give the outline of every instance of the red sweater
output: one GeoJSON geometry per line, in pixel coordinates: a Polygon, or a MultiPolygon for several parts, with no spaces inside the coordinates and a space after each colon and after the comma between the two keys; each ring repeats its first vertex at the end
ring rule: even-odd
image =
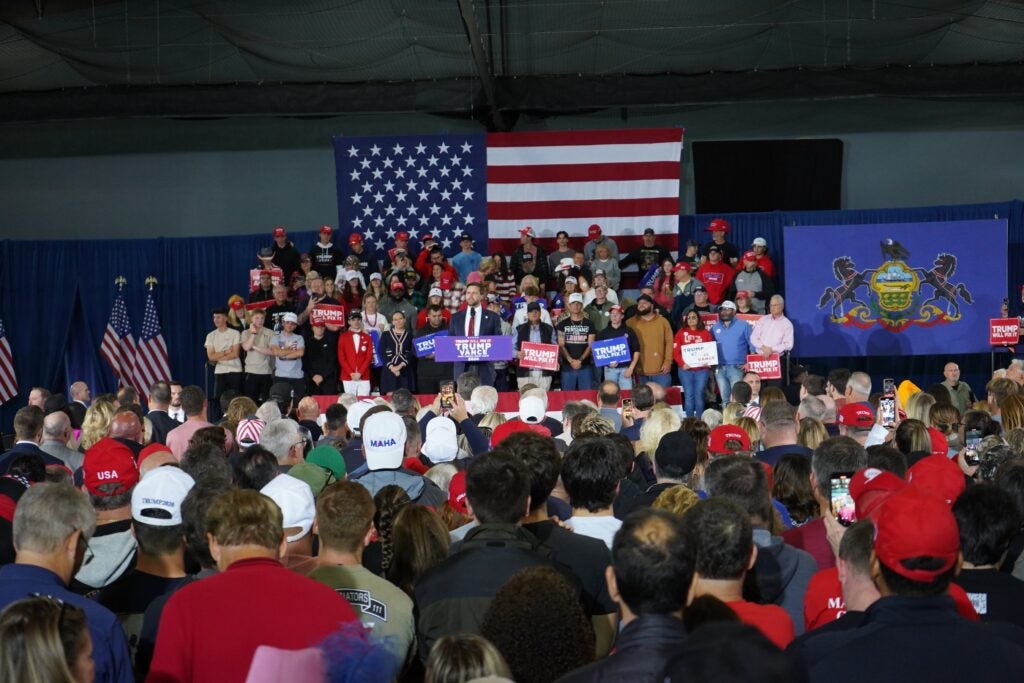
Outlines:
{"type": "Polygon", "coordinates": [[[762,605],[745,601],[727,603],[737,615],[740,621],[756,628],[780,649],[785,649],[794,638],[794,628],[792,620],[784,609],[776,605],[762,605]]]}
{"type": "Polygon", "coordinates": [[[336,630],[340,624],[357,619],[349,603],[331,588],[284,568],[278,561],[268,558],[254,558],[235,562],[224,572],[187,585],[168,600],[161,619],[153,658],[147,682],[158,683],[177,681],[228,683],[245,681],[256,648],[263,644],[286,649],[300,649],[314,645],[336,630]]]}

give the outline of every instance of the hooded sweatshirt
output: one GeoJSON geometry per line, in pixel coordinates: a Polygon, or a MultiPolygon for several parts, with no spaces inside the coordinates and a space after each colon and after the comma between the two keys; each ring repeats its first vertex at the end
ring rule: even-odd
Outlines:
{"type": "Polygon", "coordinates": [[[88,592],[108,586],[118,579],[135,564],[137,542],[131,530],[131,520],[125,520],[99,526],[87,545],[93,554],[92,560],[82,566],[74,578],[75,582],[85,588],[88,592]]]}
{"type": "Polygon", "coordinates": [[[413,472],[403,469],[383,469],[371,471],[355,480],[369,491],[371,495],[375,495],[382,488],[389,485],[398,485],[404,489],[412,501],[427,506],[438,508],[448,497],[431,481],[413,472]]]}
{"type": "Polygon", "coordinates": [[[774,604],[783,608],[792,618],[796,636],[804,631],[803,601],[811,578],[818,569],[817,564],[809,553],[792,547],[784,543],[781,537],[771,535],[769,531],[762,529],[754,529],[754,541],[758,548],[758,556],[753,570],[748,576],[748,581],[753,576],[753,583],[745,586],[745,598],[747,590],[754,589],[758,594],[755,599],[751,595],[751,601],[767,604],[774,604]]]}

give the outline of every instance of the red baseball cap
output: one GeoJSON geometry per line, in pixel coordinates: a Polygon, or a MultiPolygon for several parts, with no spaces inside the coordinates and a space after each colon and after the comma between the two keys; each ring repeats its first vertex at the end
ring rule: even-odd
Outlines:
{"type": "Polygon", "coordinates": [[[408,242],[409,238],[409,233],[405,231],[400,231],[396,233],[395,238],[396,241],[400,240],[408,242]]]}
{"type": "Polygon", "coordinates": [[[428,233],[429,234],[425,234],[421,239],[421,242],[425,244],[426,242],[431,241],[436,241],[433,235],[428,233]]]}
{"type": "Polygon", "coordinates": [[[946,502],[950,507],[966,487],[965,477],[958,464],[944,453],[940,455],[929,455],[916,462],[913,466],[908,469],[906,478],[908,485],[946,502]]]}
{"type": "Polygon", "coordinates": [[[532,238],[537,237],[532,227],[527,226],[520,229],[519,232],[521,236],[528,236],[532,238]]]}
{"type": "Polygon", "coordinates": [[[333,228],[331,226],[327,225],[322,225],[320,228],[319,232],[322,234],[329,234],[333,232],[333,228]]]}
{"type": "Polygon", "coordinates": [[[163,444],[157,443],[153,443],[141,449],[138,460],[138,465],[141,466],[145,459],[155,454],[163,452],[171,453],[171,449],[163,444]]]}
{"type": "Polygon", "coordinates": [[[448,491],[449,493],[448,504],[455,510],[465,515],[469,513],[467,505],[466,488],[466,470],[461,470],[454,475],[450,482],[448,491]]]}
{"type": "Polygon", "coordinates": [[[874,423],[874,417],[868,407],[860,403],[844,404],[838,411],[837,420],[838,424],[850,427],[855,427],[861,429],[871,429],[874,423]]]}
{"type": "Polygon", "coordinates": [[[122,494],[133,488],[139,480],[139,473],[133,452],[128,446],[110,437],[104,437],[85,452],[82,466],[84,483],[88,492],[94,495],[106,497],[122,494]],[[98,488],[104,484],[118,484],[116,489],[104,492],[98,488]]]}
{"type": "Polygon", "coordinates": [[[752,251],[746,251],[743,255],[743,260],[756,261],[758,256],[752,251]]]}
{"type": "Polygon", "coordinates": [[[348,241],[349,245],[353,245],[355,244],[362,243],[363,239],[361,235],[356,233],[353,233],[349,236],[348,241]]]}
{"type": "Polygon", "coordinates": [[[931,455],[939,455],[949,458],[949,452],[948,441],[945,435],[941,431],[934,427],[928,427],[928,431],[931,442],[931,455]]]}
{"type": "Polygon", "coordinates": [[[588,233],[589,237],[593,238],[598,236],[602,234],[602,230],[600,226],[596,224],[591,224],[588,229],[588,233]]]}
{"type": "Polygon", "coordinates": [[[893,494],[905,488],[906,482],[891,472],[875,468],[864,468],[856,471],[849,484],[849,492],[856,505],[856,514],[858,519],[871,518],[872,514],[893,494]]]}
{"type": "Polygon", "coordinates": [[[751,444],[748,434],[742,429],[735,425],[720,425],[712,430],[710,434],[708,452],[714,454],[719,455],[732,454],[744,451],[751,451],[751,444]],[[739,442],[740,448],[728,448],[727,441],[734,441],[739,442]]]}
{"type": "Polygon", "coordinates": [[[690,270],[690,263],[684,261],[680,261],[673,266],[672,272],[683,270],[690,270]]]}
{"type": "Polygon", "coordinates": [[[730,224],[726,219],[718,217],[712,220],[705,231],[713,232],[716,231],[722,231],[728,233],[730,230],[730,224]]]}
{"type": "Polygon", "coordinates": [[[742,298],[750,299],[751,295],[749,291],[745,290],[738,290],[735,298],[738,300],[742,298]]]}
{"type": "Polygon", "coordinates": [[[276,226],[273,231],[273,237],[282,237],[286,236],[286,229],[281,226],[276,226]]]}
{"type": "Polygon", "coordinates": [[[530,424],[518,419],[512,419],[494,428],[491,437],[491,448],[496,447],[499,443],[512,434],[521,431],[532,431],[543,436],[551,436],[550,429],[542,424],[530,424]]]}
{"type": "Polygon", "coordinates": [[[924,583],[929,582],[950,569],[957,561],[959,550],[959,537],[958,526],[949,506],[939,499],[911,485],[903,490],[894,494],[881,506],[876,519],[874,549],[879,561],[891,570],[912,581],[924,583]],[[901,562],[918,557],[932,557],[942,560],[942,564],[934,569],[908,569],[901,562]]]}

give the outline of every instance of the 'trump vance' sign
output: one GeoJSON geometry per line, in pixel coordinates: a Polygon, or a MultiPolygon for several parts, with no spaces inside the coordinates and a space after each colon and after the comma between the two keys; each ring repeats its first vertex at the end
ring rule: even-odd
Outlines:
{"type": "Polygon", "coordinates": [[[441,362],[473,362],[510,360],[513,356],[512,338],[504,336],[483,336],[479,337],[438,337],[435,346],[435,360],[441,362]]]}

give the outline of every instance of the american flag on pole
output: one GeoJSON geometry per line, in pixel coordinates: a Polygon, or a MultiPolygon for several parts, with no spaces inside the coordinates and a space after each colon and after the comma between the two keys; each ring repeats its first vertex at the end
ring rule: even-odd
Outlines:
{"type": "Polygon", "coordinates": [[[13,356],[9,342],[7,338],[2,319],[0,319],[0,404],[7,402],[16,396],[18,392],[18,387],[17,380],[13,363],[13,356]]]}
{"type": "Polygon", "coordinates": [[[121,386],[129,386],[134,388],[134,367],[137,350],[135,345],[124,299],[123,290],[124,282],[118,282],[118,290],[100,348],[100,352],[112,369],[121,386]]]}
{"type": "Polygon", "coordinates": [[[171,375],[166,344],[163,337],[152,288],[150,288],[147,298],[144,316],[135,359],[135,378],[134,387],[143,395],[148,394],[148,390],[156,381],[170,381],[171,375]]]}
{"type": "Polygon", "coordinates": [[[615,239],[622,254],[641,244],[643,231],[650,226],[667,249],[676,250],[678,238],[680,166],[683,132],[681,128],[560,132],[334,138],[339,204],[339,241],[346,244],[349,233],[361,233],[369,248],[382,253],[394,245],[395,232],[408,231],[413,242],[432,233],[449,255],[458,251],[458,238],[464,231],[473,236],[479,253],[510,253],[519,246],[519,229],[532,225],[542,246],[554,249],[556,232],[566,230],[581,247],[591,223],[601,225],[604,234],[615,239]]]}

